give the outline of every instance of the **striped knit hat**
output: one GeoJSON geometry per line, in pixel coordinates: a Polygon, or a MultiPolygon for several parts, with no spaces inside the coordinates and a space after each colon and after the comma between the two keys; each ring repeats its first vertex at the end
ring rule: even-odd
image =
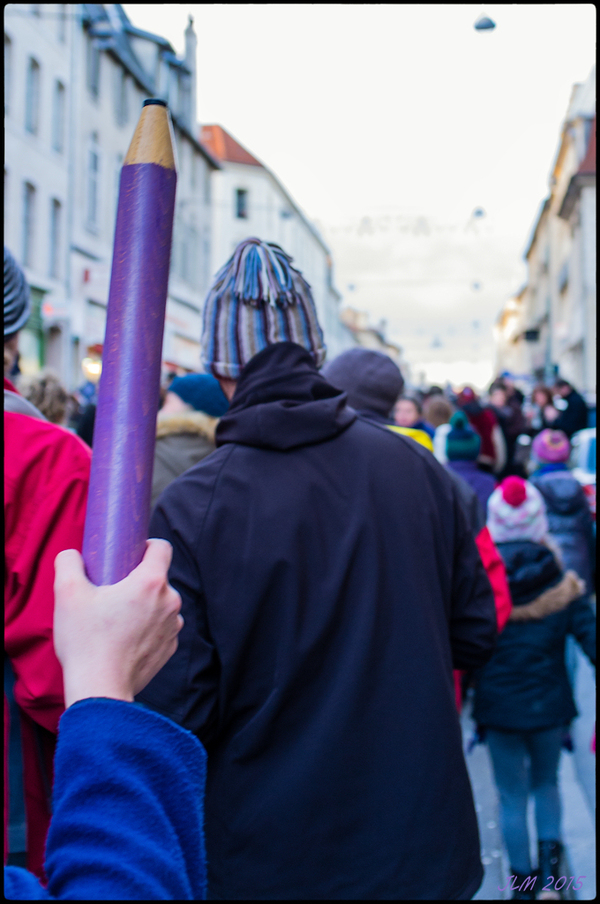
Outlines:
{"type": "Polygon", "coordinates": [[[237,379],[243,367],[259,352],[271,344],[282,341],[293,341],[310,352],[318,368],[325,360],[326,349],[310,287],[299,271],[291,266],[292,259],[277,244],[264,242],[257,238],[248,238],[238,245],[232,256],[216,275],[205,302],[201,343],[201,354],[204,367],[218,377],[237,379]]]}
{"type": "Polygon", "coordinates": [[[487,527],[495,543],[501,543],[519,540],[528,540],[534,542],[542,542],[549,530],[544,499],[535,486],[519,477],[510,475],[492,492],[487,505],[487,527]]]}
{"type": "Polygon", "coordinates": [[[29,288],[21,269],[6,246],[4,246],[4,336],[6,340],[20,330],[28,320],[30,312],[30,303],[29,288]]]}

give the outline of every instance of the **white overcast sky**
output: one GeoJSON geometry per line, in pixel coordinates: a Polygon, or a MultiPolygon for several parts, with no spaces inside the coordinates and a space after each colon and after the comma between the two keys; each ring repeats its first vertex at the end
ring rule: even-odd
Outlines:
{"type": "Polygon", "coordinates": [[[334,253],[337,283],[346,303],[369,311],[374,322],[386,318],[390,338],[402,345],[413,366],[446,365],[450,380],[467,379],[491,357],[491,326],[503,302],[525,281],[522,254],[541,201],[548,194],[548,178],[574,82],[585,82],[595,61],[596,12],[593,4],[486,4],[485,11],[498,25],[493,32],[476,32],[472,25],[485,8],[478,4],[277,4],[123,5],[133,24],[166,37],[181,54],[188,15],[192,14],[198,38],[198,121],[221,124],[275,173],[311,219],[317,222],[334,253]],[[363,237],[363,252],[356,245],[356,226],[364,218],[385,215],[426,218],[436,242],[406,240],[403,256],[399,231],[392,243],[382,233],[363,237]],[[487,215],[469,237],[469,249],[457,240],[475,207],[482,207],[487,215]],[[422,277],[429,279],[430,294],[406,296],[406,290],[422,277]],[[468,287],[479,280],[481,294],[458,293],[457,266],[468,287]],[[443,264],[442,235],[446,234],[446,259],[455,266],[451,273],[443,264]],[[411,259],[411,282],[400,277],[411,259]],[[387,293],[378,285],[389,277],[387,293]]]}

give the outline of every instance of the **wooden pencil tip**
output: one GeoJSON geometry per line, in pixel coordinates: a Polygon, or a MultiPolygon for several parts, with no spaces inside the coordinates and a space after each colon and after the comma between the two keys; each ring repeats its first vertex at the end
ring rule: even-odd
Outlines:
{"type": "Polygon", "coordinates": [[[145,100],[140,117],[126,156],[123,165],[146,163],[153,163],[168,169],[176,170],[172,128],[171,121],[166,102],[158,98],[145,100]]]}

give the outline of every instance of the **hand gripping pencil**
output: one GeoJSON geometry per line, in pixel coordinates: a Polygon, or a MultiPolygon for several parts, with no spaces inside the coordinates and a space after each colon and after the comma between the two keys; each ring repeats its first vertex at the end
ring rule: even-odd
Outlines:
{"type": "Polygon", "coordinates": [[[96,585],[114,584],[124,578],[142,560],[148,534],[156,422],[159,401],[162,348],[177,178],[170,118],[165,102],[146,99],[121,172],[102,369],[95,424],[92,463],[82,552],[89,579],[96,585]]]}

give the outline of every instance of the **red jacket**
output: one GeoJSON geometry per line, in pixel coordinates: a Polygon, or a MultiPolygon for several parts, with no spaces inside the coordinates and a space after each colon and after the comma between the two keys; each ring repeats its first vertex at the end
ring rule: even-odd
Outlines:
{"type": "MultiPolygon", "coordinates": [[[[23,759],[27,826],[28,869],[43,877],[43,853],[49,815],[37,744],[41,741],[50,779],[54,739],[64,706],[61,668],[52,643],[54,560],[59,551],[69,548],[81,550],[91,458],[91,451],[79,438],[65,429],[29,414],[10,412],[5,392],[4,432],[5,452],[5,648],[15,675],[14,696],[22,714],[23,759]],[[36,737],[35,723],[43,728],[36,737]]],[[[7,851],[7,735],[5,731],[5,862],[7,851]]],[[[15,390],[5,379],[5,390],[15,390]]]]}
{"type": "MultiPolygon", "coordinates": [[[[475,541],[494,594],[498,635],[502,632],[508,620],[512,607],[512,602],[504,563],[494,543],[487,527],[485,525],[476,536],[475,541]]],[[[459,712],[462,706],[462,698],[461,679],[463,672],[455,670],[454,675],[456,700],[459,712]]]]}

